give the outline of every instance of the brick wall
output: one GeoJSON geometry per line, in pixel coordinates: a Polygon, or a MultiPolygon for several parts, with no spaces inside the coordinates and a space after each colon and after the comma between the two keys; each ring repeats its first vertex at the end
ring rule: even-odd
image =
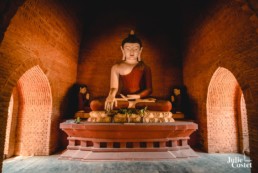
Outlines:
{"type": "Polygon", "coordinates": [[[17,120],[17,131],[15,141],[16,139],[15,148],[15,155],[49,155],[50,136],[51,116],[52,103],[51,90],[49,83],[46,77],[43,72],[39,67],[40,66],[35,66],[24,73],[17,83],[17,87],[19,95],[19,112],[17,120]]]}
{"type": "Polygon", "coordinates": [[[243,94],[241,94],[240,101],[240,107],[239,105],[240,110],[238,110],[240,114],[240,117],[241,121],[239,123],[241,135],[240,133],[240,147],[241,151],[246,153],[250,153],[249,140],[249,136],[248,123],[247,116],[246,105],[245,100],[243,94]]]}
{"type": "Polygon", "coordinates": [[[4,35],[5,32],[12,18],[15,14],[20,5],[22,5],[24,2],[24,0],[14,0],[10,1],[0,1],[0,43],[2,42],[4,35]]]}
{"type": "Polygon", "coordinates": [[[193,113],[199,124],[199,132],[205,149],[208,150],[208,145],[207,141],[208,137],[207,130],[207,111],[206,107],[208,88],[212,77],[214,73],[219,67],[223,67],[229,70],[236,78],[243,92],[246,103],[247,115],[250,140],[250,148],[251,158],[253,161],[253,172],[258,169],[256,166],[258,162],[258,147],[257,143],[258,135],[257,103],[258,89],[257,77],[258,73],[257,45],[258,39],[258,22],[257,17],[244,1],[228,1],[220,0],[207,8],[194,23],[184,43],[183,62],[183,75],[184,83],[187,87],[190,95],[192,105],[194,106],[193,113]]]}
{"type": "Polygon", "coordinates": [[[239,93],[240,87],[232,73],[226,69],[221,67],[216,70],[211,80],[208,88],[207,103],[207,129],[208,137],[207,141],[208,145],[208,152],[239,152],[239,135],[238,116],[241,122],[237,107],[240,105],[239,95],[242,93],[239,93]]]}
{"type": "Polygon", "coordinates": [[[61,107],[63,107],[67,104],[63,101],[68,90],[76,80],[77,65],[80,39],[81,24],[78,20],[68,8],[64,8],[62,3],[58,1],[50,1],[46,0],[42,1],[36,0],[28,0],[19,7],[15,15],[12,19],[4,35],[3,41],[1,42],[0,53],[1,62],[0,67],[1,71],[0,80],[0,84],[1,88],[0,93],[1,103],[0,108],[1,112],[0,139],[1,143],[0,152],[1,157],[2,157],[5,135],[7,115],[7,110],[13,88],[21,76],[28,70],[37,65],[42,69],[48,80],[50,85],[52,101],[51,118],[48,125],[51,130],[48,134],[49,138],[49,142],[47,149],[50,153],[54,152],[58,146],[58,142],[59,122],[62,115],[61,107]]]}
{"type": "Polygon", "coordinates": [[[4,154],[6,159],[7,158],[11,157],[14,155],[15,151],[16,133],[17,132],[16,129],[17,125],[18,109],[19,101],[17,88],[16,86],[13,90],[11,98],[9,105],[8,112],[8,116],[6,130],[5,147],[4,154]]]}
{"type": "MultiPolygon", "coordinates": [[[[10,7],[8,12],[3,11],[0,3],[1,13],[7,14],[5,20],[1,21],[1,38],[0,56],[1,60],[0,67],[0,100],[0,156],[3,156],[8,108],[13,88],[24,73],[30,69],[38,65],[46,76],[51,88],[52,103],[48,149],[51,154],[58,147],[58,129],[59,121],[67,106],[67,93],[72,85],[76,80],[77,73],[77,82],[87,84],[93,98],[108,95],[110,69],[113,64],[121,59],[120,45],[123,38],[127,36],[130,29],[136,29],[136,33],[142,38],[144,48],[142,56],[144,61],[152,68],[154,92],[153,96],[164,98],[168,98],[171,93],[171,86],[182,84],[182,78],[190,95],[192,106],[192,112],[199,124],[200,140],[208,151],[207,116],[207,99],[208,87],[215,71],[220,67],[227,69],[233,74],[239,84],[245,99],[250,139],[250,150],[254,168],[253,172],[257,171],[258,159],[258,137],[257,98],[258,94],[257,77],[258,72],[257,65],[257,54],[258,30],[257,17],[250,7],[243,0],[232,1],[220,0],[206,8],[197,20],[190,22],[194,24],[190,29],[182,47],[184,60],[182,74],[180,55],[177,51],[178,47],[174,46],[173,38],[167,32],[163,32],[164,25],[155,24],[155,18],[143,16],[133,21],[123,21],[115,16],[122,16],[125,20],[126,16],[121,15],[101,16],[96,24],[88,22],[91,27],[84,31],[83,43],[81,47],[79,63],[77,72],[77,57],[79,52],[80,34],[80,26],[77,18],[70,13],[68,9],[63,7],[62,3],[56,0],[52,1],[27,0],[24,4],[22,0],[14,0],[15,8],[10,7]],[[149,23],[148,26],[143,27],[143,23],[149,23]],[[11,20],[10,16],[15,15],[11,20]]],[[[166,18],[165,22],[173,22],[173,19],[166,18]]]]}
{"type": "Polygon", "coordinates": [[[12,134],[12,130],[14,130],[14,131],[16,130],[11,128],[15,126],[13,124],[12,126],[13,118],[13,111],[14,101],[13,96],[12,94],[10,101],[8,111],[8,116],[6,130],[5,144],[4,149],[4,158],[8,158],[12,156],[14,154],[14,150],[15,148],[13,147],[15,144],[16,143],[10,140],[16,137],[12,134]]]}

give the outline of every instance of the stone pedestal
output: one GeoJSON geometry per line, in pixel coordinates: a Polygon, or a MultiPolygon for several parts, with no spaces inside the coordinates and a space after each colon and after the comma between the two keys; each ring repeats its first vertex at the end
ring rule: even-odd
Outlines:
{"type": "Polygon", "coordinates": [[[60,124],[60,127],[68,136],[69,143],[66,150],[61,154],[60,159],[67,159],[87,161],[100,160],[150,160],[169,159],[182,158],[197,157],[196,153],[190,147],[187,142],[190,136],[198,127],[196,123],[180,121],[182,122],[162,123],[127,123],[123,124],[119,123],[92,123],[86,122],[77,124],[66,122],[60,124]]]}

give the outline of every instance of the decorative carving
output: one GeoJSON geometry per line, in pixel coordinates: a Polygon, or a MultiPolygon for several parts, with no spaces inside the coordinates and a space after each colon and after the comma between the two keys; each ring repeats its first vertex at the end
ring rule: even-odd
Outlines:
{"type": "MultiPolygon", "coordinates": [[[[113,120],[114,123],[142,123],[140,122],[149,123],[161,123],[174,122],[174,120],[172,117],[173,114],[170,112],[151,111],[150,111],[146,111],[142,117],[140,114],[132,113],[133,114],[122,113],[116,113],[113,117],[114,117],[113,120]]],[[[89,116],[88,122],[112,122],[112,117],[105,111],[91,111],[89,114],[90,118],[89,116]]]]}

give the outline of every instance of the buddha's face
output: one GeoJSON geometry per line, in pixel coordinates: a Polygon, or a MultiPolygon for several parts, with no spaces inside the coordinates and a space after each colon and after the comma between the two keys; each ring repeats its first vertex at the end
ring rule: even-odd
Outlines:
{"type": "Polygon", "coordinates": [[[180,95],[180,89],[176,89],[175,87],[174,92],[175,95],[180,95]]]}
{"type": "Polygon", "coordinates": [[[126,59],[126,61],[137,61],[138,57],[139,56],[141,52],[141,48],[139,44],[137,43],[125,43],[123,47],[124,52],[126,59]]]}
{"type": "Polygon", "coordinates": [[[87,92],[87,88],[85,87],[80,87],[80,93],[85,94],[87,92]]]}

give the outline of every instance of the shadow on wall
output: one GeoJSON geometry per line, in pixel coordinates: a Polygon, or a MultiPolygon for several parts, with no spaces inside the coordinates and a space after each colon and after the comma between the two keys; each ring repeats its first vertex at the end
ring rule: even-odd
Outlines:
{"type": "Polygon", "coordinates": [[[195,104],[194,100],[191,100],[188,94],[187,88],[184,85],[182,88],[182,95],[184,103],[183,102],[183,107],[182,109],[184,110],[185,116],[186,119],[190,119],[194,120],[195,118],[193,112],[194,104],[195,104]]]}
{"type": "MultiPolygon", "coordinates": [[[[85,86],[84,84],[76,83],[69,88],[66,94],[61,102],[60,110],[61,116],[61,120],[68,119],[73,119],[76,112],[79,111],[79,99],[80,87],[85,86]]],[[[88,89],[88,87],[86,88],[88,89]]],[[[86,91],[88,92],[90,91],[86,91]]]]}
{"type": "Polygon", "coordinates": [[[182,85],[181,86],[175,85],[176,86],[172,86],[170,95],[171,95],[170,101],[171,101],[173,106],[172,111],[174,113],[178,111],[184,113],[185,117],[185,119],[189,119],[193,120],[195,119],[194,115],[194,111],[193,109],[195,105],[194,100],[189,97],[186,86],[182,85]],[[178,95],[176,91],[176,90],[180,90],[180,94],[178,95]],[[180,100],[177,99],[181,98],[180,99],[180,100]],[[180,103],[177,102],[179,101],[180,103]],[[173,100],[172,98],[173,96],[173,100]]]}
{"type": "Polygon", "coordinates": [[[60,111],[61,117],[60,115],[61,120],[67,119],[71,119],[75,117],[74,116],[78,108],[78,100],[79,84],[73,84],[68,90],[66,94],[62,100],[61,101],[60,107],[60,111]]]}
{"type": "MultiPolygon", "coordinates": [[[[78,108],[78,100],[79,84],[73,84],[68,90],[66,94],[62,100],[61,99],[60,110],[60,122],[62,122],[66,120],[67,119],[73,119],[76,112],[78,108]]],[[[64,133],[60,128],[59,131],[59,142],[57,151],[56,151],[57,153],[62,151],[67,148],[68,142],[67,137],[68,137],[66,133],[64,133]]]]}

